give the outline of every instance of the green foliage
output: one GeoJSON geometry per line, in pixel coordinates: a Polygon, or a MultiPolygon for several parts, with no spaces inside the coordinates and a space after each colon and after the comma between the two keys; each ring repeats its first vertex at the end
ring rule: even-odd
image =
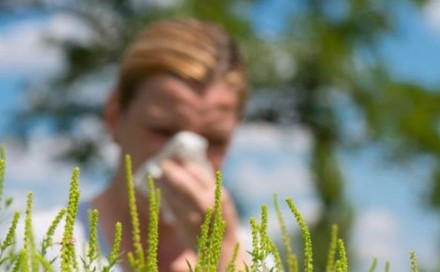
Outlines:
{"type": "Polygon", "coordinates": [[[279,251],[272,239],[268,235],[268,209],[267,205],[261,205],[261,223],[257,223],[256,219],[252,217],[250,219],[250,223],[252,234],[252,250],[250,253],[252,258],[252,262],[250,267],[250,271],[283,271],[282,266],[283,266],[279,251]],[[271,265],[271,258],[273,263],[271,265]]]}
{"type": "Polygon", "coordinates": [[[209,261],[207,264],[208,271],[213,271],[217,269],[220,256],[221,248],[224,234],[226,226],[226,222],[223,220],[222,211],[221,197],[222,193],[222,176],[219,170],[216,174],[216,184],[215,197],[213,224],[211,231],[210,229],[211,235],[208,240],[209,248],[209,261]]]}
{"type": "Polygon", "coordinates": [[[109,256],[107,257],[108,261],[108,265],[103,268],[103,272],[106,272],[111,271],[112,267],[113,267],[118,263],[120,255],[120,247],[122,239],[122,225],[120,222],[116,223],[115,228],[114,240],[111,252],[109,256]]]}
{"type": "Polygon", "coordinates": [[[374,259],[371,266],[369,270],[369,272],[374,272],[377,266],[377,262],[378,262],[377,258],[374,258],[374,259]]]}
{"type": "Polygon", "coordinates": [[[416,255],[414,251],[412,251],[410,252],[411,268],[411,272],[418,272],[419,270],[418,268],[416,255]]]}
{"type": "Polygon", "coordinates": [[[97,229],[98,224],[98,220],[99,214],[98,210],[95,209],[91,211],[88,211],[89,217],[90,226],[89,239],[89,243],[88,252],[87,256],[91,262],[94,260],[98,257],[98,227],[97,229]]]}
{"type": "Polygon", "coordinates": [[[36,250],[35,243],[32,225],[32,214],[33,198],[33,194],[34,193],[30,192],[28,193],[27,202],[25,215],[25,224],[24,243],[23,241],[24,246],[23,250],[26,252],[25,256],[26,258],[25,262],[28,263],[30,262],[31,268],[32,266],[32,271],[36,271],[38,269],[38,265],[36,259],[35,260],[36,250]]]}
{"type": "Polygon", "coordinates": [[[198,242],[198,262],[195,267],[195,272],[209,271],[213,271],[217,270],[224,233],[226,227],[226,223],[223,219],[222,214],[221,197],[222,179],[221,172],[216,172],[216,186],[214,208],[206,210],[205,218],[201,228],[201,233],[198,242]]]}
{"type": "Polygon", "coordinates": [[[148,241],[147,259],[146,263],[147,271],[152,272],[157,272],[158,270],[157,257],[157,253],[159,241],[159,217],[160,211],[159,207],[160,191],[159,189],[155,189],[154,182],[151,176],[148,179],[148,187],[149,209],[149,214],[150,214],[149,218],[148,241]]]}
{"type": "Polygon", "coordinates": [[[338,261],[339,261],[339,268],[337,265],[336,270],[339,271],[344,272],[348,272],[348,261],[346,253],[346,251],[344,243],[342,239],[339,239],[338,242],[338,251],[340,258],[338,261]]]}
{"type": "Polygon", "coordinates": [[[55,270],[52,266],[51,262],[39,254],[36,254],[35,257],[41,266],[42,266],[43,270],[43,271],[50,272],[55,272],[55,270]]]}
{"type": "Polygon", "coordinates": [[[86,258],[81,258],[82,262],[83,268],[86,271],[96,271],[94,264],[98,259],[100,257],[98,241],[98,220],[99,214],[98,210],[94,209],[95,210],[89,210],[88,212],[89,224],[89,235],[88,248],[86,258]]]}
{"type": "Polygon", "coordinates": [[[0,211],[2,207],[1,203],[3,202],[4,179],[6,165],[6,161],[4,149],[1,145],[0,148],[0,211]]]}
{"type": "MultiPolygon", "coordinates": [[[[6,165],[6,158],[5,151],[3,146],[0,146],[0,211],[1,211],[11,205],[12,202],[12,198],[4,198],[4,184],[6,165]]],[[[0,223],[2,221],[1,217],[0,219],[0,223]]]]}
{"type": "Polygon", "coordinates": [[[390,272],[390,263],[387,261],[385,264],[385,272],[390,272]]]}
{"type": "Polygon", "coordinates": [[[15,237],[18,220],[20,216],[20,212],[15,212],[11,223],[7,233],[4,239],[1,243],[0,248],[0,266],[1,268],[3,264],[12,263],[13,263],[15,256],[13,255],[14,251],[15,237]]]}
{"type": "Polygon", "coordinates": [[[43,239],[41,251],[42,258],[43,256],[44,258],[49,247],[53,246],[53,237],[55,233],[56,228],[58,227],[67,210],[63,207],[58,213],[55,218],[50,225],[43,239]]]}
{"type": "Polygon", "coordinates": [[[209,235],[209,231],[211,223],[211,219],[213,214],[213,210],[210,208],[208,208],[205,214],[205,218],[203,223],[201,226],[201,230],[197,245],[198,251],[199,266],[196,266],[195,270],[201,270],[201,267],[206,265],[208,261],[209,249],[208,243],[209,235]]]}
{"type": "MultiPolygon", "coordinates": [[[[103,266],[99,265],[100,252],[97,236],[98,210],[89,211],[89,232],[88,249],[83,256],[77,254],[73,229],[79,202],[79,169],[75,167],[71,180],[67,208],[60,210],[49,226],[43,239],[40,252],[36,250],[34,234],[32,230],[32,210],[33,202],[32,193],[28,193],[25,215],[25,223],[23,248],[15,251],[17,229],[20,213],[15,212],[4,239],[0,239],[0,270],[18,272],[38,271],[42,270],[50,272],[59,270],[55,268],[55,259],[48,259],[46,255],[47,251],[53,244],[52,240],[56,229],[65,216],[65,222],[60,255],[61,271],[110,272],[120,260],[121,254],[120,250],[122,238],[122,226],[119,222],[115,224],[115,229],[113,245],[110,253],[107,257],[107,263],[103,266]],[[83,259],[83,266],[79,267],[77,263],[77,258],[83,259]]],[[[236,260],[240,245],[236,243],[233,255],[227,267],[228,272],[254,272],[286,271],[283,267],[283,263],[277,247],[268,234],[269,210],[267,205],[261,205],[260,223],[254,218],[250,219],[252,234],[251,262],[247,264],[245,270],[237,270],[236,265],[236,260]]],[[[217,271],[225,227],[225,223],[222,216],[221,202],[222,174],[217,173],[214,207],[207,210],[198,241],[198,258],[194,271],[189,265],[189,271],[212,272],[217,271]]],[[[133,246],[140,246],[142,251],[148,254],[142,257],[145,262],[141,263],[137,252],[131,254],[131,263],[137,266],[132,267],[132,271],[158,271],[157,260],[157,252],[159,240],[158,226],[160,193],[154,186],[154,181],[149,177],[148,183],[149,192],[148,197],[150,208],[147,248],[143,249],[140,239],[132,239],[133,246]]],[[[338,228],[333,225],[327,263],[327,272],[349,272],[348,261],[345,246],[343,240],[338,238],[338,228]],[[337,254],[339,259],[334,261],[337,254]]],[[[285,200],[300,228],[304,239],[305,257],[305,272],[313,272],[313,260],[311,239],[309,230],[292,199],[285,200]]],[[[298,272],[296,258],[290,244],[290,240],[277,198],[274,196],[275,208],[282,232],[288,267],[287,271],[298,272]]],[[[126,156],[127,179],[132,212],[129,216],[137,216],[134,191],[129,191],[133,181],[130,156],[126,156]]],[[[418,272],[416,256],[414,252],[410,252],[411,272],[418,272]]],[[[377,265],[376,258],[370,270],[374,272],[377,265]]],[[[389,263],[387,263],[384,271],[389,271],[389,263]]],[[[132,223],[140,223],[132,218],[132,223]]],[[[137,231],[133,234],[140,235],[137,231]]]]}
{"type": "Polygon", "coordinates": [[[28,272],[29,270],[29,269],[26,258],[27,254],[26,250],[22,249],[23,250],[20,250],[18,254],[12,270],[12,272],[20,272],[20,271],[24,272],[28,272]]]}
{"type": "Polygon", "coordinates": [[[80,172],[79,168],[74,168],[72,176],[70,186],[68,203],[65,223],[63,235],[61,245],[61,265],[60,270],[63,272],[75,271],[78,270],[78,266],[76,257],[75,246],[75,240],[73,235],[74,231],[74,225],[78,209],[79,199],[80,195],[79,186],[79,176],[80,172]]]}
{"type": "Polygon", "coordinates": [[[310,233],[308,228],[304,220],[292,199],[287,199],[286,201],[297,222],[299,225],[303,236],[304,242],[304,256],[305,254],[304,268],[305,272],[312,272],[313,270],[313,256],[312,243],[310,233]]]}
{"type": "Polygon", "coordinates": [[[128,194],[129,208],[131,221],[132,235],[132,240],[134,248],[135,253],[129,252],[128,255],[130,267],[136,271],[140,271],[145,265],[144,251],[142,245],[140,233],[140,226],[137,208],[136,201],[134,184],[133,177],[132,168],[132,164],[130,156],[126,155],[125,158],[125,166],[127,186],[128,194]]]}
{"type": "Polygon", "coordinates": [[[338,238],[338,229],[337,225],[333,225],[332,227],[331,236],[331,240],[329,248],[327,261],[326,272],[332,272],[334,271],[335,263],[335,259],[337,246],[338,238]]]}
{"type": "Polygon", "coordinates": [[[293,254],[293,251],[291,245],[291,241],[290,236],[283,217],[280,205],[279,204],[278,196],[275,193],[274,198],[274,204],[278,220],[280,225],[284,250],[284,251],[287,261],[288,272],[296,272],[298,269],[297,257],[293,254]]]}
{"type": "Polygon", "coordinates": [[[235,271],[236,269],[236,264],[238,252],[240,248],[240,244],[238,243],[236,243],[235,247],[234,245],[233,255],[229,263],[228,262],[227,271],[230,272],[235,271]]]}

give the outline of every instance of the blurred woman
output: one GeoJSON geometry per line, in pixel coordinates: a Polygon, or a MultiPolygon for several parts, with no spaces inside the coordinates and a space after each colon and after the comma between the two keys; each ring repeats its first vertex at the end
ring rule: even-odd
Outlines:
{"type": "MultiPolygon", "coordinates": [[[[100,240],[110,245],[113,238],[114,226],[118,220],[123,226],[122,252],[133,251],[124,164],[124,154],[131,155],[135,172],[146,161],[155,156],[174,135],[180,131],[188,131],[204,137],[208,141],[207,157],[214,170],[219,170],[224,160],[234,131],[240,120],[247,95],[247,82],[242,61],[236,45],[229,35],[221,28],[213,24],[192,19],[158,21],[151,25],[133,42],[124,55],[120,64],[119,76],[116,87],[107,100],[105,108],[105,120],[108,130],[115,142],[119,145],[121,153],[118,166],[108,188],[88,203],[83,203],[83,207],[97,209],[100,213],[100,240]]],[[[206,209],[214,204],[215,177],[204,167],[194,162],[166,159],[160,165],[164,175],[155,183],[161,190],[162,196],[173,215],[172,223],[161,216],[159,223],[159,240],[158,257],[159,271],[188,271],[188,262],[194,265],[196,261],[196,241],[206,209]]],[[[227,224],[220,259],[219,271],[224,271],[232,255],[235,244],[240,241],[237,233],[239,223],[233,201],[224,188],[222,200],[223,215],[227,224]]],[[[137,201],[142,237],[146,237],[148,222],[148,203],[143,193],[137,192],[137,201]]],[[[241,249],[237,261],[237,266],[243,266],[246,254],[241,249]]],[[[126,255],[122,265],[127,268],[126,255]]]]}

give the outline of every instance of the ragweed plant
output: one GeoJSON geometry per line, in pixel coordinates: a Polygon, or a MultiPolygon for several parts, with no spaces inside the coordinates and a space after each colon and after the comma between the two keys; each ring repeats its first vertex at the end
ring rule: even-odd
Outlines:
{"type": "Polygon", "coordinates": [[[25,249],[23,249],[18,252],[16,259],[12,268],[12,272],[27,272],[29,271],[29,267],[27,261],[27,253],[25,249]]]}
{"type": "MultiPolygon", "coordinates": [[[[67,210],[63,207],[58,213],[55,218],[50,225],[43,239],[41,247],[41,255],[44,259],[48,250],[52,245],[53,247],[53,237],[55,233],[55,231],[66,213],[67,210]]],[[[49,262],[52,263],[55,261],[54,259],[49,262]]]]}
{"type": "Polygon", "coordinates": [[[197,246],[198,248],[198,264],[195,269],[197,270],[195,271],[201,271],[202,267],[204,267],[208,261],[208,257],[204,257],[209,254],[209,247],[208,245],[209,233],[213,211],[213,209],[212,208],[208,208],[205,214],[204,222],[201,226],[200,236],[199,237],[197,246]]]}
{"type": "Polygon", "coordinates": [[[240,245],[241,244],[237,243],[236,244],[234,247],[233,254],[231,259],[229,263],[228,262],[227,271],[230,272],[235,271],[236,269],[236,264],[239,248],[240,250],[240,245]]]}
{"type": "Polygon", "coordinates": [[[136,202],[135,190],[133,176],[131,159],[129,155],[125,155],[125,166],[127,186],[128,194],[129,208],[131,221],[132,235],[132,240],[134,248],[134,252],[128,252],[127,256],[129,263],[130,267],[135,271],[142,271],[142,268],[145,267],[145,263],[144,250],[142,246],[139,220],[136,202]]]}
{"type": "Polygon", "coordinates": [[[130,267],[135,271],[144,271],[153,272],[158,271],[157,254],[159,239],[159,226],[160,194],[160,190],[155,188],[153,179],[150,177],[146,180],[148,188],[149,214],[147,243],[147,248],[143,249],[138,215],[135,192],[133,177],[131,158],[128,154],[125,158],[125,165],[129,207],[132,229],[132,241],[134,249],[134,252],[128,252],[127,256],[130,267]]]}
{"type": "Polygon", "coordinates": [[[312,243],[311,236],[307,225],[306,225],[304,220],[298,209],[294,203],[295,202],[291,199],[287,199],[286,201],[297,222],[299,225],[303,236],[304,242],[304,253],[305,257],[304,266],[304,271],[307,272],[313,272],[313,262],[312,243]]]}
{"type": "Polygon", "coordinates": [[[98,259],[100,257],[98,241],[98,220],[99,214],[98,210],[94,209],[88,211],[89,226],[89,237],[87,254],[85,258],[81,257],[82,264],[84,271],[97,271],[95,266],[98,259]]]}
{"type": "Polygon", "coordinates": [[[11,223],[7,233],[5,237],[2,241],[0,245],[0,267],[9,268],[14,262],[17,257],[14,254],[16,238],[16,231],[18,220],[20,216],[20,212],[15,212],[11,223]]]}
{"type": "MultiPolygon", "coordinates": [[[[79,169],[75,168],[72,175],[69,192],[69,197],[67,207],[60,210],[50,224],[41,242],[41,247],[37,250],[37,242],[32,227],[33,223],[32,219],[33,193],[28,194],[24,219],[24,229],[23,233],[19,233],[18,226],[21,212],[15,212],[4,235],[0,240],[0,271],[27,272],[41,271],[84,272],[107,272],[114,271],[121,257],[122,226],[119,222],[115,224],[113,245],[110,252],[106,257],[106,262],[101,265],[101,256],[105,256],[100,251],[98,235],[98,220],[99,214],[97,210],[89,211],[89,238],[86,242],[87,248],[83,255],[77,252],[75,247],[74,226],[78,209],[80,195],[79,186],[79,169]],[[53,243],[55,231],[64,221],[62,241],[53,243]],[[48,250],[55,245],[62,245],[59,255],[49,257],[48,250]],[[23,241],[23,245],[17,250],[17,240],[23,241]],[[82,266],[78,265],[78,260],[82,260],[82,266]],[[22,239],[16,239],[21,234],[22,239]]],[[[236,258],[241,245],[236,244],[232,257],[226,269],[229,272],[247,272],[280,271],[299,272],[297,258],[293,251],[290,238],[277,197],[274,196],[275,209],[281,229],[285,260],[281,259],[278,248],[268,234],[268,206],[262,204],[260,217],[260,221],[252,217],[250,221],[252,236],[252,247],[249,252],[251,261],[244,270],[236,270],[236,258]],[[287,265],[287,269],[283,269],[283,263],[287,265]]],[[[132,240],[134,251],[127,255],[132,271],[158,271],[159,221],[160,199],[160,193],[154,186],[154,181],[149,177],[148,182],[148,191],[149,215],[147,239],[143,248],[140,232],[140,224],[137,211],[130,156],[126,156],[126,170],[131,222],[132,240]]],[[[197,242],[198,260],[194,267],[189,266],[187,270],[201,272],[213,272],[218,271],[219,259],[226,223],[223,219],[221,203],[222,185],[222,176],[218,171],[216,178],[215,202],[213,208],[207,209],[197,242]]],[[[348,260],[344,242],[338,238],[337,226],[332,227],[326,272],[349,272],[348,260]]],[[[304,271],[313,272],[312,242],[308,228],[292,199],[286,199],[287,205],[294,216],[301,230],[304,240],[304,271]]],[[[6,162],[4,152],[0,147],[0,203],[3,198],[3,184],[6,162]]],[[[411,272],[419,272],[415,252],[410,252],[411,272]]],[[[377,265],[376,258],[368,271],[375,272],[377,265]]],[[[391,271],[388,261],[385,266],[385,272],[391,271]]]]}
{"type": "MultiPolygon", "coordinates": [[[[50,224],[41,241],[41,247],[37,250],[32,221],[33,215],[33,195],[31,191],[28,195],[27,198],[24,222],[24,229],[23,233],[19,233],[17,229],[20,217],[20,212],[15,212],[13,216],[7,232],[4,237],[0,239],[0,271],[15,271],[20,272],[33,271],[82,271],[87,272],[112,271],[119,260],[120,254],[120,247],[122,235],[122,227],[120,223],[116,223],[114,241],[111,253],[107,258],[108,261],[106,266],[95,265],[95,261],[98,261],[100,254],[99,245],[97,237],[98,211],[94,210],[90,212],[89,217],[90,223],[88,249],[85,256],[78,254],[75,247],[76,241],[74,235],[74,229],[80,196],[79,185],[79,169],[75,167],[71,178],[67,208],[62,208],[50,224]],[[62,222],[64,218],[64,227],[61,242],[53,242],[56,229],[62,222]],[[50,248],[56,245],[61,247],[59,255],[54,257],[49,257],[47,253],[50,248]],[[16,251],[17,243],[17,237],[22,237],[22,246],[20,250],[16,251]],[[79,267],[77,262],[77,258],[83,260],[83,266],[79,267]],[[54,263],[58,259],[58,264],[54,263]]],[[[2,189],[6,162],[4,152],[0,148],[0,180],[2,189]]]]}
{"type": "Polygon", "coordinates": [[[378,260],[376,259],[378,258],[374,258],[370,268],[369,271],[370,272],[374,272],[377,267],[378,260]]]}
{"type": "Polygon", "coordinates": [[[283,216],[279,202],[278,196],[275,193],[273,198],[274,202],[274,205],[278,220],[280,225],[283,244],[285,257],[286,259],[287,267],[287,271],[290,272],[297,272],[298,270],[298,264],[296,255],[294,254],[292,249],[290,236],[283,216]]]}
{"type": "Polygon", "coordinates": [[[338,251],[340,258],[337,262],[339,264],[336,266],[336,270],[342,272],[348,272],[348,261],[346,253],[346,251],[344,243],[342,239],[339,239],[338,242],[338,251]]]}
{"type": "Polygon", "coordinates": [[[108,262],[108,265],[104,267],[102,271],[104,272],[108,272],[118,263],[120,256],[120,247],[122,239],[122,225],[119,221],[115,226],[115,231],[113,244],[112,249],[110,254],[107,258],[108,262]]]}
{"type": "Polygon", "coordinates": [[[277,248],[276,248],[275,244],[269,236],[267,231],[268,227],[268,209],[267,205],[261,205],[261,222],[262,223],[258,224],[255,218],[251,218],[250,221],[252,236],[252,252],[251,250],[252,263],[250,267],[250,271],[282,271],[282,266],[279,253],[277,248]]]}
{"type": "MultiPolygon", "coordinates": [[[[12,198],[5,198],[4,195],[4,184],[6,165],[6,157],[4,149],[1,145],[0,148],[0,211],[1,211],[10,206],[12,202],[12,198]]],[[[2,218],[0,216],[0,223],[2,222],[2,218]]]]}
{"type": "Polygon", "coordinates": [[[149,216],[150,214],[148,229],[148,245],[146,261],[146,270],[150,272],[158,272],[157,253],[159,241],[159,215],[160,207],[159,203],[160,197],[160,193],[159,189],[155,189],[154,182],[151,176],[148,179],[148,187],[149,209],[149,216]]]}
{"type": "MultiPolygon", "coordinates": [[[[195,272],[216,271],[218,265],[223,237],[226,225],[222,215],[221,197],[222,193],[222,176],[220,172],[217,172],[216,179],[215,200],[213,209],[208,209],[205,215],[204,221],[201,227],[201,233],[198,242],[198,261],[195,267],[195,272]]],[[[190,266],[189,270],[193,270],[190,266]]]]}
{"type": "Polygon", "coordinates": [[[338,237],[338,229],[337,225],[333,225],[332,227],[330,244],[328,252],[327,263],[326,268],[326,272],[333,272],[335,269],[335,260],[337,247],[338,237]]]}
{"type": "Polygon", "coordinates": [[[417,272],[419,271],[418,268],[416,255],[414,251],[412,251],[410,252],[411,268],[411,272],[417,272]]]}
{"type": "Polygon", "coordinates": [[[70,189],[69,194],[69,198],[66,217],[63,235],[61,245],[61,266],[60,268],[61,272],[65,272],[76,271],[78,270],[77,256],[75,250],[75,239],[73,235],[74,231],[74,225],[78,209],[80,193],[79,188],[79,175],[80,173],[79,168],[75,168],[72,175],[70,189]]]}
{"type": "Polygon", "coordinates": [[[24,243],[24,247],[23,250],[27,253],[25,254],[26,260],[23,260],[27,263],[30,263],[30,267],[31,267],[33,272],[38,270],[38,263],[35,257],[36,253],[36,249],[32,224],[32,215],[33,197],[33,193],[29,191],[27,199],[25,223],[24,243]]]}
{"type": "Polygon", "coordinates": [[[4,184],[5,170],[6,166],[6,162],[5,153],[3,147],[0,147],[0,211],[2,208],[3,198],[4,184]]]}
{"type": "Polygon", "coordinates": [[[390,264],[388,260],[385,265],[385,272],[390,272],[390,264]]]}

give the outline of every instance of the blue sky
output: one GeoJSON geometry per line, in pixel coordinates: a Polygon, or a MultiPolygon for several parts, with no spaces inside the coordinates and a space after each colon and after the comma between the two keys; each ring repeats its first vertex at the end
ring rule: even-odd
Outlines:
{"type": "MultiPolygon", "coordinates": [[[[372,257],[367,255],[372,252],[379,252],[396,263],[407,260],[407,253],[413,245],[423,262],[435,255],[433,240],[438,241],[439,225],[439,217],[423,208],[420,201],[424,185],[421,181],[426,180],[429,170],[423,161],[407,167],[392,166],[385,163],[379,146],[372,146],[359,151],[340,151],[340,158],[348,183],[348,196],[355,205],[360,217],[356,223],[355,231],[357,242],[366,244],[371,240],[379,239],[376,244],[362,245],[361,252],[368,261],[372,257]]],[[[24,13],[17,15],[0,14],[0,141],[4,136],[7,116],[21,105],[21,94],[19,90],[25,80],[39,78],[56,71],[59,67],[58,52],[53,49],[46,49],[37,41],[38,35],[45,28],[60,35],[65,35],[73,26],[67,17],[50,18],[45,14],[24,13]]],[[[235,141],[227,167],[230,179],[238,177],[260,183],[260,187],[252,183],[234,184],[240,188],[276,188],[283,185],[268,184],[266,180],[280,180],[286,182],[290,176],[294,176],[293,186],[298,190],[296,197],[307,196],[304,200],[304,209],[310,209],[306,213],[311,219],[319,208],[313,198],[313,190],[310,185],[313,175],[304,170],[304,148],[307,144],[306,137],[299,132],[290,132],[296,136],[289,140],[272,129],[251,127],[240,132],[235,141]],[[264,135],[275,142],[284,140],[286,145],[273,144],[269,149],[257,149],[264,135]],[[234,167],[236,161],[246,161],[239,167],[234,167]],[[304,146],[297,146],[300,141],[304,141],[304,146]],[[267,174],[276,172],[278,176],[267,174]],[[255,142],[249,141],[250,136],[255,142]],[[292,151],[287,155],[286,150],[292,151]]],[[[440,88],[440,22],[437,26],[434,14],[440,17],[440,4],[435,4],[430,12],[417,12],[408,5],[401,5],[395,12],[399,19],[399,36],[385,38],[379,50],[396,78],[416,82],[434,88],[440,88]]],[[[12,155],[13,162],[19,163],[31,173],[25,174],[19,169],[10,169],[9,177],[14,183],[10,188],[17,192],[32,189],[44,195],[44,180],[54,169],[44,164],[49,161],[47,157],[42,158],[37,156],[42,149],[43,143],[40,147],[36,146],[27,155],[12,155]]],[[[288,0],[276,0],[272,2],[267,2],[256,8],[255,12],[269,10],[268,14],[282,14],[290,11],[284,8],[288,0]]],[[[279,26],[271,21],[270,16],[262,16],[258,22],[262,32],[268,34],[279,26]]],[[[70,166],[57,167],[58,179],[68,181],[70,166]]],[[[50,183],[60,190],[65,189],[65,183],[50,183]]],[[[260,194],[258,199],[269,199],[271,195],[260,194]]],[[[405,271],[396,264],[393,271],[405,271]]],[[[66,194],[59,194],[58,199],[64,199],[66,194]]],[[[252,203],[243,199],[245,205],[252,203]]]]}
{"type": "Polygon", "coordinates": [[[400,5],[395,12],[398,19],[398,34],[393,37],[389,37],[384,40],[381,50],[384,58],[387,62],[390,69],[397,78],[412,81],[426,85],[426,86],[440,88],[440,33],[439,26],[435,27],[429,25],[434,23],[429,20],[426,14],[416,11],[408,5],[400,5]]]}
{"type": "Polygon", "coordinates": [[[19,99],[19,95],[17,95],[17,90],[18,84],[14,84],[14,82],[5,76],[0,76],[1,103],[0,104],[0,134],[4,130],[7,122],[7,118],[14,109],[16,104],[17,104],[19,99]]]}

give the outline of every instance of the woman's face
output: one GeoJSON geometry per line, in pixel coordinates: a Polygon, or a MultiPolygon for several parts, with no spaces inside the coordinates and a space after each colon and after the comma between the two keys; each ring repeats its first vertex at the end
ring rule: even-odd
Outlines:
{"type": "Polygon", "coordinates": [[[183,130],[194,132],[205,137],[209,141],[208,156],[215,170],[219,170],[225,157],[234,129],[238,122],[238,92],[221,81],[215,82],[201,89],[197,89],[193,86],[173,76],[165,74],[158,74],[151,77],[141,85],[138,93],[124,113],[117,109],[113,122],[109,127],[113,136],[121,148],[121,152],[132,155],[133,167],[137,168],[141,163],[150,158],[163,147],[166,142],[176,133],[183,130]]]}

